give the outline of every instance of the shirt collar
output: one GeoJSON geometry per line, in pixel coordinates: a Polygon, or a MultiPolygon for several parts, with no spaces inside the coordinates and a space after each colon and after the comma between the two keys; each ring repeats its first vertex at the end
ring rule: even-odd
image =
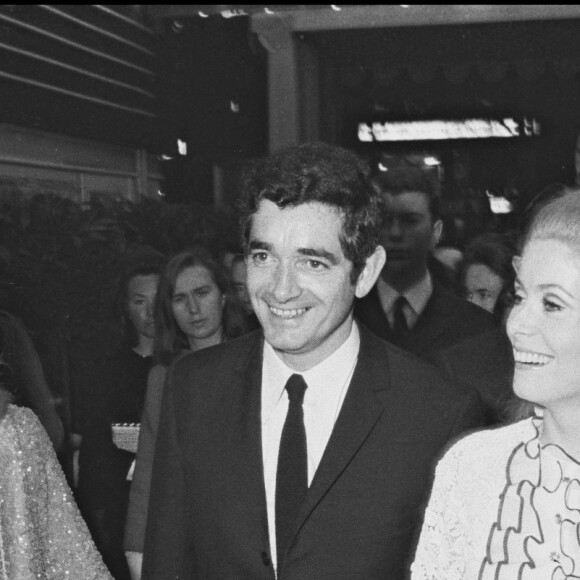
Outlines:
{"type": "MultiPolygon", "coordinates": [[[[325,392],[331,393],[337,389],[337,385],[342,385],[346,378],[350,377],[358,357],[360,346],[360,333],[357,325],[354,320],[349,336],[342,345],[322,362],[302,374],[308,386],[305,396],[305,400],[325,392]]],[[[263,355],[262,414],[263,422],[267,422],[272,411],[276,406],[283,395],[286,383],[290,376],[297,372],[289,367],[283,362],[269,343],[265,340],[263,355]]]]}
{"type": "MultiPolygon", "coordinates": [[[[421,279],[402,293],[416,316],[419,316],[424,310],[433,291],[433,285],[430,273],[427,270],[421,279]]],[[[380,276],[377,282],[377,290],[382,307],[385,312],[390,312],[394,305],[394,302],[401,293],[396,290],[380,276]]]]}

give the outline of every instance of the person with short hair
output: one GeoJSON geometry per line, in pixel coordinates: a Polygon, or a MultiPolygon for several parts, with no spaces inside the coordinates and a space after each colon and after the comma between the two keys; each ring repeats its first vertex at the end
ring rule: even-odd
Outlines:
{"type": "Polygon", "coordinates": [[[352,319],[354,298],[364,296],[374,284],[384,264],[384,249],[379,245],[380,225],[379,201],[366,165],[353,152],[325,144],[301,144],[257,162],[243,187],[242,226],[248,266],[248,290],[262,329],[235,340],[179,358],[168,370],[155,455],[143,567],[143,580],[174,580],[178,578],[325,579],[398,580],[404,576],[429,483],[429,466],[449,439],[479,423],[481,410],[474,395],[455,392],[433,367],[375,337],[352,319]]]}
{"type": "Polygon", "coordinates": [[[437,185],[430,173],[420,169],[400,169],[389,172],[376,181],[381,193],[384,216],[381,241],[386,251],[386,262],[374,287],[366,296],[356,301],[355,316],[378,336],[438,366],[460,390],[476,391],[481,398],[486,409],[485,424],[495,424],[504,420],[503,411],[511,396],[511,382],[513,363],[510,345],[504,330],[492,315],[462,299],[446,287],[435,274],[430,263],[435,261],[430,254],[441,238],[443,225],[439,213],[439,201],[437,185]]]}
{"type": "Polygon", "coordinates": [[[115,305],[123,336],[120,345],[98,362],[98,371],[90,383],[92,389],[85,388],[85,420],[79,452],[79,502],[96,543],[108,567],[117,580],[131,580],[122,545],[135,450],[119,446],[115,440],[115,429],[122,425],[139,424],[143,410],[148,375],[153,365],[153,347],[155,332],[153,308],[165,257],[148,246],[131,249],[124,258],[117,285],[115,305]]]}

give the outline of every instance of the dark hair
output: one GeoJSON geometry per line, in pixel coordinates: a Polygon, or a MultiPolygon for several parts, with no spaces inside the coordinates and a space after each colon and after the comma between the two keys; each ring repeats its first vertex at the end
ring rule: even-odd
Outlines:
{"type": "Polygon", "coordinates": [[[467,272],[470,266],[477,264],[483,264],[502,279],[502,288],[495,306],[494,314],[501,319],[506,309],[513,304],[513,290],[515,275],[512,261],[516,251],[516,244],[509,234],[490,232],[477,237],[468,244],[459,267],[459,281],[463,288],[467,272]]]}
{"type": "Polygon", "coordinates": [[[429,210],[432,222],[437,221],[440,217],[440,206],[439,185],[436,173],[432,170],[422,169],[414,167],[408,167],[404,168],[396,168],[383,172],[377,173],[373,178],[380,191],[386,193],[394,195],[410,192],[415,192],[423,194],[427,198],[429,210]]]}
{"type": "Polygon", "coordinates": [[[179,275],[188,268],[195,266],[201,266],[207,269],[225,299],[222,321],[223,335],[225,339],[235,338],[247,332],[244,312],[236,293],[227,270],[212,254],[208,249],[202,246],[197,246],[189,250],[184,251],[172,257],[167,263],[161,277],[155,301],[155,322],[156,332],[154,342],[154,356],[157,361],[167,365],[179,354],[185,350],[189,350],[190,346],[186,336],[177,324],[173,315],[172,302],[176,282],[179,275]]]}
{"type": "Polygon", "coordinates": [[[10,368],[4,359],[4,332],[0,327],[0,420],[3,418],[6,412],[8,404],[12,401],[13,383],[13,375],[10,368]]]}
{"type": "Polygon", "coordinates": [[[231,262],[230,270],[233,270],[233,267],[241,263],[245,263],[245,256],[242,254],[235,254],[231,262]]]}
{"type": "Polygon", "coordinates": [[[165,260],[163,255],[153,249],[147,248],[141,248],[137,251],[132,253],[126,257],[124,268],[119,280],[116,301],[116,306],[121,318],[124,338],[130,347],[136,346],[138,339],[136,330],[128,314],[128,298],[129,286],[132,280],[139,276],[151,276],[155,275],[160,276],[163,265],[165,260]]]}
{"type": "Polygon", "coordinates": [[[344,218],[340,242],[345,257],[354,264],[350,280],[355,284],[367,260],[374,252],[379,243],[381,226],[380,200],[376,189],[371,181],[369,168],[355,153],[339,147],[323,143],[311,143],[293,147],[263,159],[252,168],[244,182],[240,207],[243,242],[247,253],[252,216],[257,212],[261,200],[271,200],[281,209],[313,202],[322,203],[336,208],[344,218]]]}

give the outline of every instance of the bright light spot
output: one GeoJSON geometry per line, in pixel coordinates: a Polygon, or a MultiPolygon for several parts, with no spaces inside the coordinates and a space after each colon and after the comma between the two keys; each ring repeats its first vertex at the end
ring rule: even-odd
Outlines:
{"type": "Polygon", "coordinates": [[[405,8],[409,8],[411,6],[409,5],[398,5],[401,7],[405,8]]]}
{"type": "Polygon", "coordinates": [[[240,107],[239,104],[234,102],[235,101],[230,101],[230,110],[235,113],[237,113],[240,111],[240,107]]]}
{"type": "Polygon", "coordinates": [[[157,195],[161,197],[165,197],[166,194],[160,189],[157,190],[157,195]]]}
{"type": "Polygon", "coordinates": [[[183,156],[187,155],[187,143],[179,139],[177,140],[178,150],[179,154],[183,156]]]}
{"type": "Polygon", "coordinates": [[[227,19],[239,16],[243,16],[247,15],[247,11],[246,13],[245,10],[241,9],[227,9],[229,10],[225,10],[221,11],[221,15],[225,18],[227,19]]]}
{"type": "Polygon", "coordinates": [[[424,158],[424,164],[428,166],[436,166],[441,164],[440,160],[433,156],[429,156],[424,158]]]}
{"type": "Polygon", "coordinates": [[[388,170],[388,168],[381,162],[379,162],[378,165],[379,170],[383,172],[389,171],[388,170]]]}
{"type": "Polygon", "coordinates": [[[462,139],[491,138],[508,138],[537,135],[540,129],[538,123],[533,121],[527,121],[523,131],[520,130],[520,125],[514,118],[505,118],[500,120],[475,118],[455,121],[438,120],[391,122],[382,123],[376,122],[371,124],[365,123],[359,123],[358,130],[358,139],[365,142],[376,141],[416,141],[462,139]]]}
{"type": "Polygon", "coordinates": [[[169,155],[163,154],[159,156],[159,159],[163,161],[168,161],[173,159],[173,157],[169,155]]]}
{"type": "Polygon", "coordinates": [[[267,7],[264,7],[264,12],[267,14],[274,14],[274,11],[273,11],[267,7]]]}
{"type": "Polygon", "coordinates": [[[368,124],[364,123],[359,123],[358,130],[358,137],[359,141],[364,142],[371,142],[374,140],[372,130],[368,124]]]}
{"type": "Polygon", "coordinates": [[[485,191],[489,201],[491,212],[495,214],[508,214],[513,210],[513,206],[511,202],[502,196],[496,196],[488,191],[485,191]]]}
{"type": "Polygon", "coordinates": [[[337,5],[330,5],[332,10],[337,11],[341,11],[342,9],[337,5]]]}
{"type": "Polygon", "coordinates": [[[209,16],[209,15],[201,11],[200,12],[199,10],[198,15],[203,18],[208,18],[209,16]]]}

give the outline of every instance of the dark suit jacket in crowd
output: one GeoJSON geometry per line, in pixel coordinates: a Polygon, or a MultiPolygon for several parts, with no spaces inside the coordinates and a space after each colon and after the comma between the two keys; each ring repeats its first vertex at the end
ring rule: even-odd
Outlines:
{"type": "MultiPolygon", "coordinates": [[[[400,580],[405,576],[437,456],[451,439],[481,422],[481,405],[475,394],[457,392],[432,366],[361,329],[361,347],[354,375],[333,431],[296,522],[292,539],[278,579],[297,580],[400,580]]],[[[270,557],[262,455],[261,422],[261,378],[263,338],[260,330],[248,336],[185,356],[170,368],[165,390],[155,457],[142,580],[209,579],[274,580],[274,573],[270,557]]]]}
{"type": "Polygon", "coordinates": [[[438,366],[458,385],[467,390],[476,389],[484,403],[486,411],[486,424],[494,424],[501,420],[512,399],[513,357],[511,345],[505,331],[488,312],[455,295],[434,279],[433,284],[433,293],[415,325],[404,338],[395,337],[380,303],[376,285],[366,297],[355,302],[355,316],[376,335],[405,349],[438,366]]]}

